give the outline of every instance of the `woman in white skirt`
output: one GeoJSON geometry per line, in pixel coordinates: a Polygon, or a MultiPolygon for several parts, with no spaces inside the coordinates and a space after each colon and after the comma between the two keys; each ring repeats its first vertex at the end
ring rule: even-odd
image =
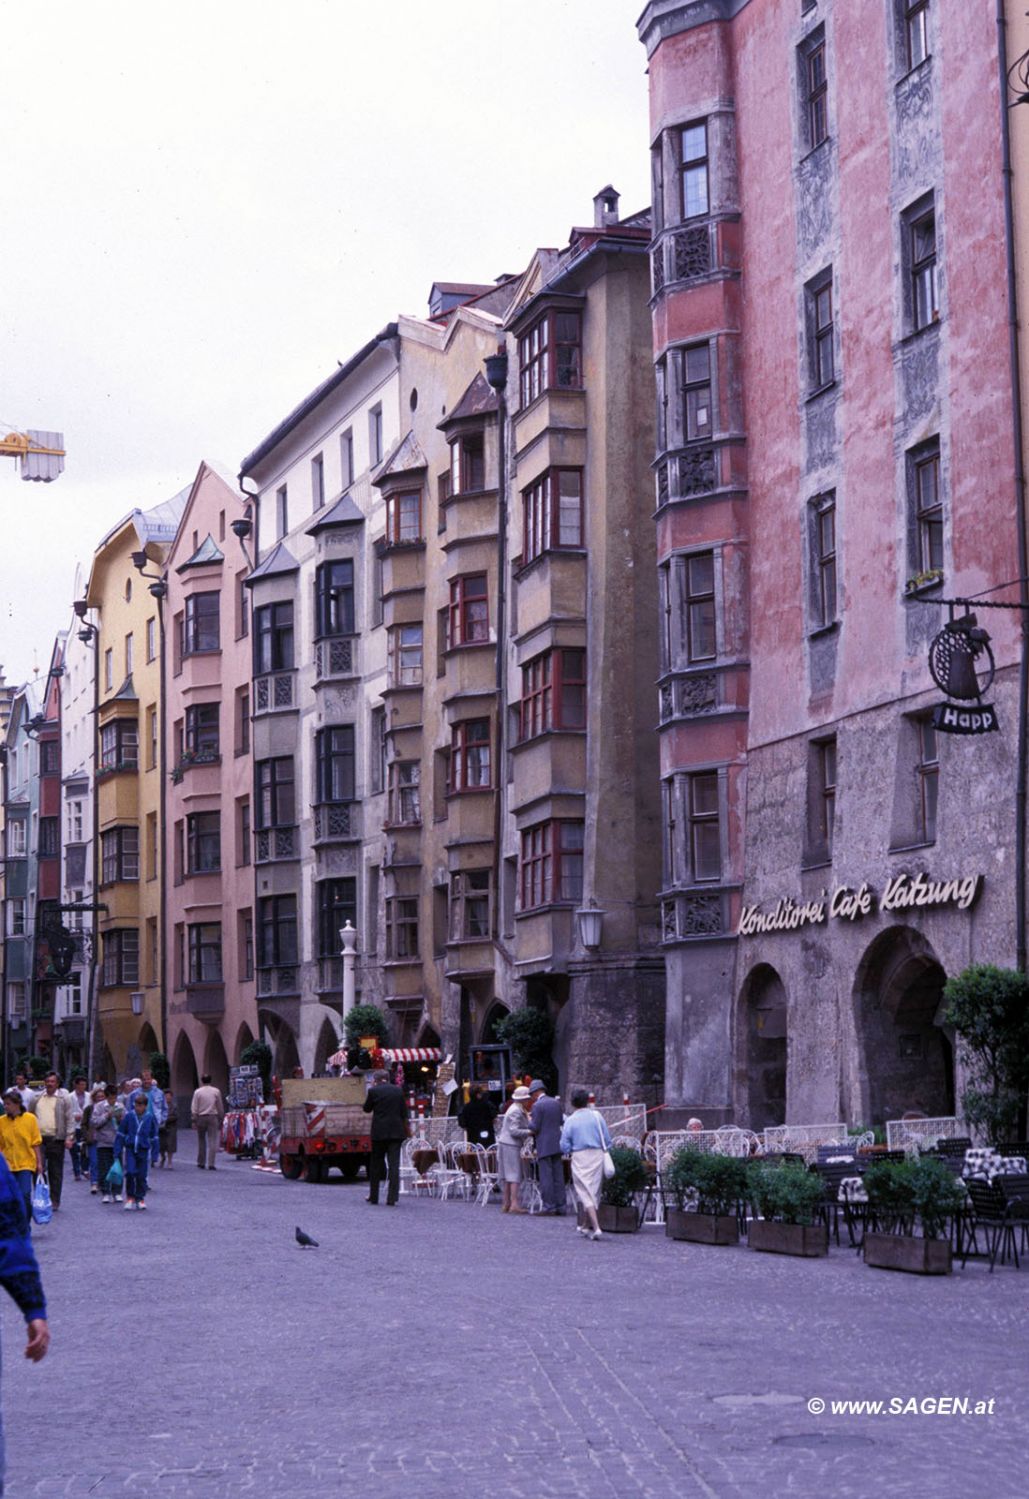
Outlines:
{"type": "Polygon", "coordinates": [[[604,1155],[611,1146],[611,1135],[601,1114],[589,1107],[589,1096],[585,1090],[578,1090],[571,1095],[572,1113],[565,1121],[561,1137],[561,1153],[571,1155],[572,1181],[579,1207],[578,1233],[595,1240],[602,1236],[597,1217],[597,1212],[603,1180],[604,1155]]]}
{"type": "Polygon", "coordinates": [[[518,1193],[523,1173],[521,1150],[525,1140],[531,1136],[530,1123],[524,1105],[530,1098],[529,1088],[520,1086],[514,1090],[510,1105],[498,1121],[497,1140],[498,1177],[502,1186],[503,1198],[502,1212],[521,1213],[525,1211],[519,1204],[518,1193]]]}

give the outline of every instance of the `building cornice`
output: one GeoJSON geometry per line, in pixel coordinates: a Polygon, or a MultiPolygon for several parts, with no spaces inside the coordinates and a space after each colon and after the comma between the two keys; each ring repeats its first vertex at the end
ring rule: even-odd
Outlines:
{"type": "Polygon", "coordinates": [[[748,4],[750,0],[650,0],[637,21],[637,31],[649,58],[664,39],[709,23],[730,21],[748,4]]]}

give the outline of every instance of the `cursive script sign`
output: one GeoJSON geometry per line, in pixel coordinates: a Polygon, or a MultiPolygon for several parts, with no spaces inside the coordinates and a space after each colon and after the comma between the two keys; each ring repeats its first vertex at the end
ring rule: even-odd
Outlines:
{"type": "Polygon", "coordinates": [[[818,898],[803,903],[784,896],[769,910],[757,905],[743,906],[738,926],[738,935],[795,931],[809,925],[823,924],[832,919],[851,921],[876,913],[951,906],[963,911],[972,907],[981,890],[984,878],[981,874],[962,876],[944,880],[931,878],[921,873],[913,875],[902,873],[889,879],[881,896],[867,882],[856,888],[840,884],[829,891],[823,889],[818,898]]]}

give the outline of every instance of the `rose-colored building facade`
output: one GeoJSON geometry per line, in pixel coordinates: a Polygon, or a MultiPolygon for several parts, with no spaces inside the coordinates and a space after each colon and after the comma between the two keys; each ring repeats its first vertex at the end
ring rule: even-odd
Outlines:
{"type": "Polygon", "coordinates": [[[715,1123],[882,1122],[908,1108],[953,1113],[962,1087],[941,1005],[943,979],[974,960],[1013,964],[1018,614],[983,611],[998,669],[991,691],[1002,732],[972,740],[934,732],[930,710],[943,698],[927,671],[928,646],[949,615],[939,600],[981,594],[1013,602],[1020,572],[1010,367],[998,35],[991,7],[937,3],[856,5],[837,0],[651,0],[638,24],[648,54],[655,195],[652,310],[660,398],[655,497],[664,651],[660,684],[661,770],[665,795],[664,942],[668,973],[666,1096],[715,1123]],[[891,879],[982,876],[973,905],[884,909],[891,879]],[[782,899],[827,906],[825,918],[782,931],[764,921],[782,899]],[[833,892],[871,889],[870,908],[852,919],[831,915],[833,892]]]}
{"type": "Polygon", "coordinates": [[[228,1069],[258,1034],[253,972],[253,874],[250,844],[250,701],[251,651],[247,592],[242,586],[249,564],[231,523],[244,518],[244,499],[213,466],[201,462],[166,567],[166,653],[165,820],[163,855],[166,942],[164,960],[168,1001],[168,1052],[172,1067],[172,1087],[183,1109],[202,1074],[209,1073],[217,1087],[228,1088],[228,1069]]]}

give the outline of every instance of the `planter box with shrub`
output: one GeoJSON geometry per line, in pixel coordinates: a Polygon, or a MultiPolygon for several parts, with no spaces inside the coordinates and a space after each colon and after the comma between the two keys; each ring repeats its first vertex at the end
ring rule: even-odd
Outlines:
{"type": "Polygon", "coordinates": [[[666,1217],[666,1236],[674,1240],[719,1246],[734,1245],[739,1242],[739,1228],[736,1216],[687,1211],[678,1208],[668,1210],[666,1217]]]}
{"type": "Polygon", "coordinates": [[[928,1275],[950,1274],[952,1269],[952,1249],[949,1241],[890,1234],[866,1233],[863,1243],[864,1261],[867,1266],[928,1275]]]}
{"type": "Polygon", "coordinates": [[[877,1226],[864,1237],[864,1262],[871,1267],[938,1275],[952,1273],[951,1245],[946,1234],[949,1219],[964,1208],[966,1197],[964,1188],[940,1159],[926,1156],[916,1161],[880,1162],[869,1167],[864,1178],[871,1219],[877,1226]],[[912,1231],[917,1218],[921,1227],[921,1237],[915,1237],[912,1231]],[[901,1232],[881,1231],[893,1228],[901,1232]]]}
{"type": "Polygon", "coordinates": [[[818,1224],[795,1224],[766,1219],[754,1219],[748,1227],[748,1241],[750,1248],[756,1251],[792,1255],[800,1257],[822,1257],[828,1255],[828,1225],[824,1223],[818,1224]]]}
{"type": "Polygon", "coordinates": [[[756,1251],[795,1255],[802,1257],[821,1257],[828,1254],[828,1223],[816,1221],[822,1204],[824,1188],[821,1176],[796,1163],[778,1164],[756,1162],[751,1165],[749,1176],[750,1195],[761,1217],[753,1220],[748,1227],[748,1244],[756,1251]]]}
{"type": "Polygon", "coordinates": [[[641,1225],[641,1216],[636,1196],[647,1188],[648,1179],[641,1156],[636,1150],[626,1147],[613,1146],[610,1153],[615,1169],[614,1176],[604,1179],[598,1213],[598,1223],[603,1232],[628,1233],[637,1231],[641,1225]]]}
{"type": "Polygon", "coordinates": [[[619,1206],[608,1204],[602,1202],[597,1209],[598,1222],[602,1231],[612,1233],[635,1233],[640,1227],[640,1211],[635,1205],[619,1206]]]}
{"type": "Polygon", "coordinates": [[[746,1196],[747,1184],[746,1164],[741,1158],[700,1151],[687,1145],[675,1154],[665,1175],[665,1184],[674,1194],[678,1206],[667,1210],[666,1235],[674,1240],[721,1246],[737,1244],[739,1239],[737,1205],[746,1196]]]}

